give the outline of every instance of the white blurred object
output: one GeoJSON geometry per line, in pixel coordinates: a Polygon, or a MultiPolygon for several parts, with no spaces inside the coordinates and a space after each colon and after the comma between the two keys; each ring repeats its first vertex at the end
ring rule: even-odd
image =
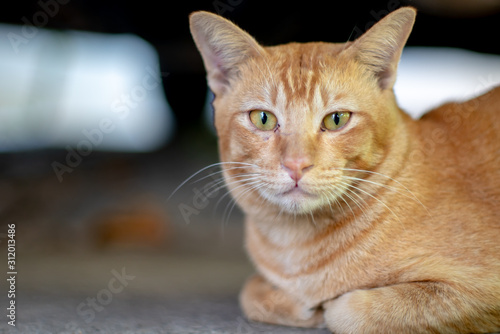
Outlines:
{"type": "Polygon", "coordinates": [[[447,48],[415,47],[408,47],[404,49],[398,69],[398,75],[394,89],[400,107],[411,115],[416,118],[426,112],[447,102],[458,101],[464,101],[483,94],[495,86],[500,85],[500,56],[473,52],[461,49],[447,48]]]}
{"type": "Polygon", "coordinates": [[[49,147],[86,146],[85,149],[98,150],[143,151],[153,150],[165,144],[172,135],[174,118],[164,94],[157,53],[151,45],[135,35],[115,35],[70,31],[55,31],[26,26],[0,25],[0,133],[0,152],[49,147]]]}

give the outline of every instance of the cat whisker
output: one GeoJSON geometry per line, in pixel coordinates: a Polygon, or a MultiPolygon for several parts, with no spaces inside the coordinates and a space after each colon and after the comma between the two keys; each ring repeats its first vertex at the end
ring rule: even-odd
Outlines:
{"type": "Polygon", "coordinates": [[[403,228],[404,229],[405,229],[404,225],[401,220],[395,213],[391,208],[390,208],[382,201],[368,192],[347,182],[341,182],[343,181],[340,182],[350,188],[354,189],[365,194],[378,202],[382,205],[393,214],[393,215],[400,223],[403,228]]]}
{"type": "MultiPolygon", "coordinates": [[[[342,201],[346,202],[345,201],[341,196],[336,196],[335,198],[334,196],[334,201],[335,205],[339,208],[342,213],[342,216],[345,217],[346,217],[346,214],[344,209],[339,200],[339,198],[343,200],[342,201]]],[[[332,214],[335,215],[335,211],[334,211],[330,201],[327,203],[329,203],[330,209],[332,214]]],[[[347,202],[346,204],[348,204],[347,202]]],[[[352,212],[352,209],[351,210],[352,212]]]]}
{"type": "Polygon", "coordinates": [[[259,181],[249,184],[245,184],[245,186],[251,186],[247,189],[246,189],[241,193],[235,196],[232,200],[233,203],[226,217],[226,212],[228,207],[231,202],[229,203],[224,212],[223,217],[223,221],[226,221],[226,225],[229,220],[231,214],[238,201],[238,200],[243,199],[243,197],[247,195],[253,191],[264,185],[266,183],[263,181],[259,181]]]}
{"type": "Polygon", "coordinates": [[[278,214],[275,219],[275,220],[279,220],[284,211],[284,207],[281,207],[281,208],[278,214]]]}
{"type": "MultiPolygon", "coordinates": [[[[247,166],[236,166],[228,168],[222,167],[224,168],[220,170],[209,174],[194,181],[192,182],[195,183],[196,183],[213,176],[224,173],[226,171],[231,171],[239,169],[246,169],[249,167],[247,166]]],[[[254,173],[257,174],[259,173],[254,173]]]]}
{"type": "MultiPolygon", "coordinates": [[[[330,200],[328,200],[328,206],[329,204],[331,214],[334,215],[335,213],[334,208],[333,210],[332,204],[330,200]]],[[[334,198],[333,200],[336,205],[338,206],[338,202],[337,198],[334,198]]],[[[338,208],[342,209],[343,216],[345,216],[345,213],[344,213],[342,208],[340,207],[338,208]]]]}
{"type": "Polygon", "coordinates": [[[400,195],[410,199],[415,200],[415,196],[411,196],[403,192],[399,189],[395,187],[389,186],[381,183],[368,180],[361,178],[354,177],[343,175],[342,177],[350,180],[368,183],[371,184],[390,190],[400,195]]]}
{"type": "Polygon", "coordinates": [[[348,207],[354,217],[356,217],[356,215],[352,209],[352,208],[348,202],[343,198],[343,195],[346,195],[352,201],[356,204],[357,204],[355,200],[352,199],[349,195],[350,194],[345,193],[345,190],[342,194],[342,191],[337,191],[337,187],[331,190],[335,193],[333,194],[337,197],[335,199],[342,210],[343,215],[345,216],[345,212],[340,204],[340,202],[338,202],[337,198],[340,198],[348,207]]]}
{"type": "MultiPolygon", "coordinates": [[[[232,212],[238,201],[242,199],[253,191],[259,188],[261,186],[260,182],[255,184],[246,189],[235,198],[231,201],[233,202],[227,214],[227,216],[225,212],[223,216],[227,217],[224,219],[223,217],[223,221],[225,220],[227,225],[229,221],[232,212]]],[[[227,206],[225,211],[226,213],[227,208],[227,206]]]]}
{"type": "Polygon", "coordinates": [[[212,197],[215,194],[222,189],[226,187],[226,182],[224,178],[222,177],[212,185],[211,186],[209,189],[212,188],[208,194],[207,195],[208,197],[212,197]]]}
{"type": "Polygon", "coordinates": [[[333,187],[335,188],[329,187],[326,189],[319,189],[319,192],[322,193],[322,196],[326,197],[326,201],[328,204],[330,208],[332,215],[336,215],[335,211],[332,206],[332,202],[342,211],[342,215],[345,216],[345,212],[341,204],[340,203],[339,198],[341,197],[341,193],[337,191],[337,186],[333,187]]]}
{"type": "Polygon", "coordinates": [[[232,177],[235,179],[229,180],[224,180],[225,182],[225,186],[229,188],[229,186],[243,182],[257,180],[262,178],[262,175],[259,173],[245,173],[243,174],[239,174],[232,177]]]}
{"type": "Polygon", "coordinates": [[[345,183],[343,183],[345,187],[344,190],[344,195],[345,195],[360,209],[362,214],[365,218],[367,220],[368,220],[368,216],[366,211],[367,207],[366,203],[363,198],[349,187],[349,184],[345,183]],[[356,197],[358,198],[356,200],[355,196],[356,197]]]}
{"type": "Polygon", "coordinates": [[[414,200],[425,209],[429,216],[431,216],[430,212],[427,208],[418,198],[414,193],[403,184],[399,181],[387,175],[380,173],[372,171],[358,169],[344,168],[336,168],[334,169],[345,171],[350,171],[366,173],[375,175],[387,178],[389,180],[394,182],[403,187],[405,191],[409,193],[411,197],[401,192],[400,192],[398,188],[386,185],[361,178],[357,178],[350,176],[343,175],[343,177],[351,178],[355,178],[359,181],[362,181],[378,185],[397,192],[402,195],[414,200]]]}
{"type": "Polygon", "coordinates": [[[182,182],[171,194],[167,199],[167,201],[171,199],[172,198],[174,194],[186,184],[195,177],[201,173],[211,168],[216,167],[235,164],[243,165],[251,167],[260,168],[258,165],[242,162],[219,162],[217,163],[211,164],[202,168],[196,172],[194,173],[182,182]]]}
{"type": "Polygon", "coordinates": [[[312,211],[308,213],[310,214],[312,220],[311,221],[313,225],[313,226],[317,228],[318,226],[315,221],[314,218],[313,212],[312,211]]]}
{"type": "MultiPolygon", "coordinates": [[[[237,180],[230,184],[233,185],[231,184],[243,183],[239,185],[232,189],[233,191],[234,192],[239,189],[243,187],[252,186],[256,184],[262,184],[260,183],[264,182],[257,178],[253,178],[251,179],[237,180]]],[[[222,200],[231,194],[231,190],[229,190],[222,196],[221,197],[216,204],[215,208],[216,210],[222,200]]],[[[236,197],[232,200],[236,202],[236,197]]],[[[234,197],[238,196],[235,192],[234,197]]]]}
{"type": "Polygon", "coordinates": [[[214,180],[212,184],[209,183],[210,186],[209,187],[205,189],[207,198],[208,197],[211,197],[221,189],[222,187],[219,186],[222,184],[224,184],[225,180],[221,177],[220,179],[216,180],[214,180]]]}
{"type": "MultiPolygon", "coordinates": [[[[226,186],[226,181],[224,177],[222,177],[217,180],[214,180],[212,185],[206,190],[210,192],[206,195],[209,197],[218,192],[218,191],[226,186]]],[[[248,178],[252,177],[257,177],[262,174],[258,173],[240,173],[242,174],[237,174],[232,177],[248,177],[248,178]]],[[[242,181],[244,180],[233,180],[235,181],[228,183],[231,184],[234,182],[242,181]]]]}
{"type": "MultiPolygon", "coordinates": [[[[222,178],[212,185],[214,189],[211,189],[209,193],[205,193],[207,197],[212,197],[216,195],[220,190],[227,187],[226,181],[222,176],[222,178]]],[[[230,194],[229,189],[225,194],[220,197],[215,206],[213,212],[214,217],[217,210],[217,208],[222,201],[226,196],[230,194]]],[[[251,181],[255,179],[252,174],[249,174],[253,177],[248,177],[244,179],[234,180],[235,181],[228,183],[230,184],[234,184],[238,183],[251,181]]],[[[242,177],[246,175],[244,174],[240,174],[242,175],[236,175],[242,177]]]]}
{"type": "Polygon", "coordinates": [[[229,189],[229,186],[242,183],[242,185],[240,185],[234,188],[233,191],[236,190],[242,186],[246,185],[247,183],[251,181],[252,183],[258,181],[259,181],[260,177],[256,176],[252,176],[254,177],[246,177],[248,178],[234,180],[228,183],[229,182],[223,182],[225,183],[216,190],[218,191],[223,188],[227,188],[228,190],[219,200],[217,204],[218,204],[227,196],[231,193],[229,189]]]}

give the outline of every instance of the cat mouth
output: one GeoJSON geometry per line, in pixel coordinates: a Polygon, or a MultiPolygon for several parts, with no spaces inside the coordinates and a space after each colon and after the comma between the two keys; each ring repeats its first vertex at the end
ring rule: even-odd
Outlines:
{"type": "Polygon", "coordinates": [[[320,197],[316,194],[309,192],[299,185],[295,185],[287,190],[275,195],[271,200],[280,206],[281,208],[290,213],[297,214],[306,213],[317,207],[320,203],[320,197]]]}
{"type": "Polygon", "coordinates": [[[282,209],[282,211],[294,214],[300,214],[309,212],[321,205],[322,199],[320,195],[308,191],[308,189],[302,185],[298,185],[294,182],[293,184],[289,184],[272,193],[263,193],[264,198],[277,205],[282,209]]]}
{"type": "Polygon", "coordinates": [[[294,187],[280,194],[283,196],[291,196],[296,197],[311,198],[316,196],[306,191],[301,187],[297,185],[294,186],[294,187]]]}

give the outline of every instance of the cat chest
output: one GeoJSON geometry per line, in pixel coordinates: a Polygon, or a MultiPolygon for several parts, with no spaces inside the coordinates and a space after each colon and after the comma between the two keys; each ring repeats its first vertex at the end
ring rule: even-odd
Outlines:
{"type": "Polygon", "coordinates": [[[376,281],[380,279],[380,269],[383,265],[376,259],[364,252],[354,249],[347,252],[339,252],[333,247],[329,248],[321,245],[312,246],[307,249],[293,248],[272,247],[262,243],[248,241],[247,246],[249,254],[258,270],[265,278],[278,287],[288,292],[312,307],[326,300],[334,298],[348,291],[369,286],[377,285],[376,281]]]}

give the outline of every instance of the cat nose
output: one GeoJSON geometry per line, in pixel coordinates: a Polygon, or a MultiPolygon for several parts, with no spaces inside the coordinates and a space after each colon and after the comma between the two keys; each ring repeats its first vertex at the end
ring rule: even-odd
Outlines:
{"type": "Polygon", "coordinates": [[[296,183],[302,178],[303,174],[313,166],[309,159],[304,157],[299,158],[285,158],[282,162],[283,167],[289,175],[296,183]]]}

